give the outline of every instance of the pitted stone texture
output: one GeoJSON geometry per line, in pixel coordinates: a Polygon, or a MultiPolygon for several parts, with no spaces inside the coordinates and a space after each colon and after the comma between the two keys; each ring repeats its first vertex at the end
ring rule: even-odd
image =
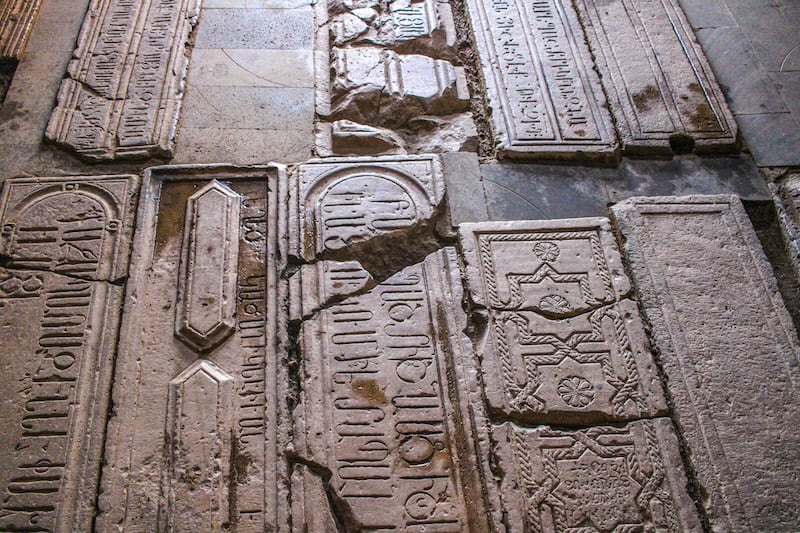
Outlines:
{"type": "Polygon", "coordinates": [[[402,53],[419,53],[432,57],[450,60],[456,60],[455,42],[456,38],[452,11],[449,3],[432,0],[413,1],[409,0],[396,0],[371,7],[349,8],[337,2],[329,2],[331,17],[329,24],[332,44],[339,46],[347,44],[352,45],[376,45],[402,53]]]}
{"type": "Polygon", "coordinates": [[[288,519],[288,475],[282,453],[287,447],[280,427],[286,395],[284,284],[277,279],[285,260],[285,199],[287,194],[284,168],[275,166],[242,168],[221,166],[154,167],[146,172],[132,261],[137,267],[126,287],[126,310],[117,357],[114,390],[114,412],[109,424],[96,528],[105,531],[143,530],[154,531],[177,529],[251,531],[273,530],[288,519]],[[179,326],[189,316],[201,331],[233,318],[232,326],[206,344],[200,336],[187,343],[179,326]],[[194,256],[190,253],[192,241],[198,247],[194,256]]]}
{"type": "Polygon", "coordinates": [[[445,115],[469,110],[469,96],[463,67],[455,67],[450,62],[418,54],[401,55],[379,47],[335,48],[331,49],[334,75],[331,87],[331,117],[335,119],[346,119],[375,126],[395,127],[402,126],[411,118],[424,114],[445,115]]]}
{"type": "Polygon", "coordinates": [[[66,77],[62,82],[46,133],[49,139],[74,151],[84,158],[96,160],[171,156],[174,135],[184,89],[183,82],[188,64],[187,43],[191,29],[198,17],[200,0],[155,0],[151,2],[92,0],[66,77]]]}
{"type": "Polygon", "coordinates": [[[384,237],[400,238],[417,231],[423,225],[431,222],[443,200],[444,188],[440,160],[436,157],[422,157],[394,158],[385,157],[377,158],[315,160],[299,167],[299,175],[292,183],[289,218],[293,222],[290,231],[290,253],[309,261],[324,253],[335,253],[351,246],[384,237]]]}
{"type": "Polygon", "coordinates": [[[800,174],[790,174],[778,183],[769,185],[775,199],[781,221],[785,240],[792,258],[792,263],[799,280],[800,278],[800,174]]]}
{"type": "Polygon", "coordinates": [[[316,137],[317,153],[323,157],[336,155],[403,155],[407,153],[405,140],[397,133],[388,129],[369,126],[346,120],[339,120],[332,123],[321,122],[317,124],[316,137]]]}
{"type": "MultiPolygon", "coordinates": [[[[317,465],[317,475],[324,474],[329,502],[339,502],[339,517],[354,531],[400,528],[412,531],[487,531],[486,510],[474,462],[472,420],[462,415],[470,411],[453,404],[469,392],[457,388],[455,360],[467,355],[469,343],[460,331],[466,323],[460,305],[460,276],[453,248],[446,248],[428,257],[424,262],[407,268],[362,295],[342,301],[303,324],[300,337],[303,360],[301,403],[295,411],[295,444],[304,462],[317,465]]],[[[300,500],[294,504],[306,506],[303,510],[295,509],[296,524],[317,523],[325,503],[318,496],[310,501],[300,500]],[[298,522],[297,517],[310,517],[298,522]]],[[[306,494],[319,488],[304,489],[305,481],[294,493],[306,494]]]]}
{"type": "Polygon", "coordinates": [[[0,272],[0,416],[1,424],[0,452],[0,531],[86,531],[91,530],[101,461],[123,289],[104,280],[116,280],[126,274],[138,182],[135,176],[78,176],[72,177],[8,179],[0,199],[0,254],[4,262],[0,272]]]}
{"type": "Polygon", "coordinates": [[[625,246],[670,389],[675,414],[688,448],[688,454],[705,497],[703,501],[713,529],[720,531],[782,531],[795,529],[800,520],[794,501],[800,487],[795,467],[800,461],[800,415],[796,407],[800,401],[797,334],[778,291],[775,279],[740,201],[734,196],[694,196],[686,197],[635,198],[612,207],[625,240],[625,246]]]}
{"type": "Polygon", "coordinates": [[[736,150],[737,127],[711,69],[677,1],[673,0],[615,0],[599,4],[591,0],[580,0],[577,5],[619,128],[626,152],[669,151],[671,139],[677,152],[692,149],[699,152],[736,150]]]}
{"type": "Polygon", "coordinates": [[[489,333],[483,347],[482,366],[488,405],[505,416],[538,423],[589,422],[600,420],[626,420],[666,413],[666,406],[657,372],[635,302],[625,298],[630,289],[608,221],[600,218],[530,222],[461,224],[461,240],[467,262],[470,293],[474,302],[487,309],[489,333]]]}
{"type": "Polygon", "coordinates": [[[10,58],[19,60],[24,50],[34,22],[38,13],[42,0],[5,0],[0,6],[0,58],[10,58]]]}
{"type": "Polygon", "coordinates": [[[559,159],[613,159],[616,155],[618,144],[612,122],[606,108],[606,101],[579,23],[571,2],[562,0],[539,0],[516,3],[505,0],[468,0],[468,9],[475,36],[487,90],[488,102],[492,112],[492,121],[500,155],[509,157],[559,159]]]}
{"type": "Polygon", "coordinates": [[[498,466],[505,474],[500,483],[509,531],[551,531],[555,532],[582,531],[618,532],[625,531],[661,531],[678,532],[702,530],[694,505],[686,491],[687,481],[683,471],[678,445],[669,419],[639,421],[616,427],[594,427],[580,431],[555,429],[545,426],[532,429],[519,428],[510,423],[495,427],[493,431],[498,466]]]}

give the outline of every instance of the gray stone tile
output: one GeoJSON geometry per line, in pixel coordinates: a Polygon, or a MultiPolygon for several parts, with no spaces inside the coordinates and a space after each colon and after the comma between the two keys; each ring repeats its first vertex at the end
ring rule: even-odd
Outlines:
{"type": "Polygon", "coordinates": [[[444,153],[442,156],[448,203],[450,214],[451,224],[455,226],[463,222],[478,222],[488,220],[488,214],[485,195],[481,181],[479,161],[476,154],[464,152],[444,153]]]}
{"type": "Polygon", "coordinates": [[[196,48],[267,49],[311,49],[313,45],[313,16],[309,7],[293,9],[211,9],[203,11],[197,31],[196,48]]]}
{"type": "Polygon", "coordinates": [[[212,128],[191,128],[185,127],[179,130],[173,163],[205,163],[226,162],[243,165],[262,164],[269,162],[292,163],[302,162],[310,158],[313,145],[313,137],[309,130],[232,129],[212,128]]]}
{"type": "Polygon", "coordinates": [[[182,115],[184,126],[194,128],[279,129],[306,129],[311,133],[313,121],[313,89],[303,88],[209,87],[189,85],[182,115]]]}
{"type": "Polygon", "coordinates": [[[744,138],[759,166],[779,166],[800,165],[800,126],[790,113],[774,113],[769,114],[741,115],[737,117],[744,138]]]}
{"type": "Polygon", "coordinates": [[[762,63],[768,71],[779,70],[781,64],[788,53],[800,44],[800,3],[792,1],[793,7],[788,6],[789,2],[780,2],[760,0],[734,0],[728,2],[729,7],[743,33],[750,42],[758,55],[762,63]]]}
{"type": "Polygon", "coordinates": [[[751,113],[787,112],[786,107],[755,52],[750,46],[742,30],[732,27],[697,30],[697,36],[726,95],[730,107],[734,114],[751,113]]]}
{"type": "Polygon", "coordinates": [[[269,50],[247,49],[195,49],[192,54],[189,78],[189,85],[218,86],[270,87],[314,87],[313,54],[312,50],[269,50]]]}
{"type": "Polygon", "coordinates": [[[77,36],[83,23],[89,0],[77,0],[68,2],[44,2],[41,6],[34,25],[28,42],[25,48],[25,52],[35,52],[44,51],[49,52],[64,51],[71,52],[75,49],[77,36]]]}
{"type": "Polygon", "coordinates": [[[678,0],[693,29],[712,28],[735,25],[735,21],[728,8],[724,0],[678,0]]]}
{"type": "Polygon", "coordinates": [[[780,72],[770,72],[769,74],[776,86],[790,112],[791,112],[796,120],[800,123],[800,70],[796,71],[780,72]]]}

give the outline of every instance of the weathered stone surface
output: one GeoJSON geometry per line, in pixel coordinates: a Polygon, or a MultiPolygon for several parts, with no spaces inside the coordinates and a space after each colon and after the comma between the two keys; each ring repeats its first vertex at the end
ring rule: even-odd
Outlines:
{"type": "Polygon", "coordinates": [[[797,335],[778,291],[774,277],[740,201],[734,196],[696,196],[692,197],[635,198],[612,207],[625,240],[625,245],[666,376],[677,419],[687,444],[689,457],[704,495],[703,502],[715,531],[782,531],[795,529],[800,520],[795,500],[800,487],[795,468],[800,462],[800,415],[796,407],[800,401],[797,335]]]}
{"type": "Polygon", "coordinates": [[[769,185],[775,199],[781,221],[784,238],[792,258],[792,264],[800,280],[800,174],[790,174],[778,183],[769,185]]]}
{"type": "Polygon", "coordinates": [[[49,139],[74,151],[88,159],[140,158],[170,155],[184,87],[183,83],[188,63],[186,42],[199,13],[200,0],[156,0],[147,3],[131,1],[92,0],[66,77],[62,82],[46,134],[49,139]]]}
{"type": "Polygon", "coordinates": [[[605,420],[626,420],[666,413],[666,407],[661,386],[635,302],[626,298],[630,288],[607,219],[596,218],[530,222],[461,224],[461,240],[467,262],[468,281],[473,301],[488,310],[488,337],[483,348],[482,365],[487,401],[490,407],[506,416],[530,422],[554,423],[605,420]]]}
{"type": "Polygon", "coordinates": [[[465,531],[486,531],[488,527],[479,476],[473,462],[476,456],[468,408],[457,405],[459,398],[470,394],[457,386],[461,368],[460,359],[470,352],[462,331],[465,321],[461,303],[460,276],[454,248],[446,248],[428,257],[423,263],[408,267],[361,296],[350,298],[322,311],[302,326],[300,340],[303,359],[301,402],[295,412],[295,443],[300,463],[312,466],[314,471],[295,475],[294,494],[301,496],[293,502],[295,523],[324,524],[328,509],[352,530],[465,531]],[[319,480],[313,482],[314,475],[320,478],[328,498],[323,499],[319,480]]]}
{"type": "Polygon", "coordinates": [[[687,151],[693,148],[699,152],[736,149],[737,127],[711,69],[677,1],[673,0],[612,0],[600,4],[587,0],[580,0],[577,4],[607,93],[627,152],[638,152],[649,149],[669,150],[671,140],[675,151],[687,151]]]}
{"type": "Polygon", "coordinates": [[[323,253],[334,254],[347,247],[368,241],[373,248],[370,254],[375,254],[375,241],[382,237],[398,238],[416,231],[433,218],[442,202],[444,191],[440,160],[435,157],[410,156],[405,158],[385,157],[353,159],[342,158],[313,161],[299,167],[299,175],[292,183],[289,212],[290,228],[290,253],[309,261],[323,253]]]}
{"type": "Polygon", "coordinates": [[[320,156],[345,155],[401,155],[406,154],[405,142],[400,135],[388,129],[369,126],[346,120],[340,120],[332,123],[319,122],[317,126],[317,137],[316,142],[317,152],[320,156]]]}
{"type": "Polygon", "coordinates": [[[613,427],[594,427],[583,430],[558,430],[545,426],[525,430],[508,423],[495,427],[493,432],[499,469],[504,472],[500,486],[509,531],[615,531],[664,531],[677,532],[702,530],[693,502],[688,496],[677,442],[668,419],[659,418],[613,427]]]}
{"type": "Polygon", "coordinates": [[[302,265],[300,269],[290,280],[290,315],[293,320],[309,317],[320,309],[346,297],[373,287],[375,283],[369,272],[365,271],[357,261],[338,262],[334,261],[319,261],[309,265],[302,265]]]}
{"type": "Polygon", "coordinates": [[[334,76],[331,87],[331,117],[335,119],[346,119],[377,126],[400,127],[412,117],[426,114],[445,115],[469,110],[469,96],[463,67],[455,67],[450,62],[418,54],[401,55],[389,50],[376,47],[342,48],[334,47],[332,53],[334,76]]]}
{"type": "Polygon", "coordinates": [[[0,58],[7,58],[20,59],[21,55],[24,50],[42,0],[4,0],[3,4],[0,4],[0,58]]]}
{"type": "Polygon", "coordinates": [[[0,531],[87,531],[91,529],[102,454],[119,317],[123,294],[122,287],[106,282],[126,276],[138,178],[134,176],[69,177],[8,179],[0,199],[0,265],[0,376],[2,435],[0,446],[0,531]]]}
{"type": "Polygon", "coordinates": [[[157,167],[147,170],[132,261],[138,266],[127,286],[126,312],[121,331],[114,387],[114,412],[110,421],[96,528],[103,531],[186,529],[256,531],[273,530],[288,520],[288,474],[283,452],[286,446],[281,427],[288,384],[285,356],[286,317],[283,312],[286,288],[277,278],[285,260],[285,198],[287,194],[284,169],[276,166],[241,168],[219,165],[215,166],[157,167]],[[232,328],[206,342],[197,334],[188,343],[178,324],[188,321],[200,332],[212,331],[233,317],[232,328]],[[203,256],[192,258],[191,248],[203,256]]]}
{"type": "Polygon", "coordinates": [[[519,4],[503,0],[468,0],[468,11],[474,30],[500,155],[511,157],[561,159],[566,158],[609,158],[614,156],[618,146],[612,122],[606,108],[606,102],[576,15],[571,2],[560,0],[528,0],[519,4]]]}

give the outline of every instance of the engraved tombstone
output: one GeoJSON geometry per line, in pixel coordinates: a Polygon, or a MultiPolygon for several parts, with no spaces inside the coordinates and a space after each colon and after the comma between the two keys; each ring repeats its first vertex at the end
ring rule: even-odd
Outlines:
{"type": "Polygon", "coordinates": [[[139,266],[127,285],[126,315],[122,327],[114,390],[114,415],[110,421],[97,526],[99,530],[217,530],[270,531],[287,520],[287,483],[283,451],[286,445],[280,427],[287,381],[282,342],[286,326],[282,310],[283,284],[277,279],[285,257],[285,169],[277,166],[242,168],[219,166],[153,167],[146,172],[132,261],[139,266]]]}
{"type": "Polygon", "coordinates": [[[0,328],[4,336],[0,348],[0,419],[3,425],[0,446],[0,531],[86,531],[91,528],[103,447],[123,289],[118,282],[126,277],[138,177],[132,176],[77,176],[49,178],[16,178],[5,181],[0,201],[0,260],[0,328]]]}

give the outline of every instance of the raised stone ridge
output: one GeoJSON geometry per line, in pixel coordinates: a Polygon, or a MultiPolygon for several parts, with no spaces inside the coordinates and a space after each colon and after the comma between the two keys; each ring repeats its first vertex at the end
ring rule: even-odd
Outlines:
{"type": "Polygon", "coordinates": [[[183,83],[188,64],[187,45],[189,34],[198,17],[201,0],[154,0],[146,2],[135,0],[92,0],[84,22],[67,76],[62,82],[46,133],[47,138],[91,160],[159,157],[170,156],[184,88],[183,83]]]}
{"type": "Polygon", "coordinates": [[[0,4],[0,58],[7,58],[20,59],[23,52],[41,4],[41,0],[4,0],[3,4],[0,4]]]}
{"type": "Polygon", "coordinates": [[[800,520],[797,506],[791,503],[800,488],[795,468],[800,462],[800,414],[796,407],[800,401],[800,351],[797,334],[777,287],[775,278],[740,200],[736,196],[635,197],[611,208],[625,240],[625,248],[667,380],[677,421],[686,443],[691,464],[705,497],[702,501],[714,531],[778,531],[795,529],[800,520]]]}

